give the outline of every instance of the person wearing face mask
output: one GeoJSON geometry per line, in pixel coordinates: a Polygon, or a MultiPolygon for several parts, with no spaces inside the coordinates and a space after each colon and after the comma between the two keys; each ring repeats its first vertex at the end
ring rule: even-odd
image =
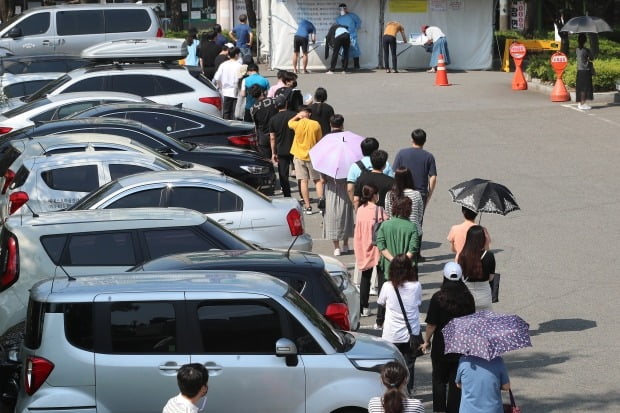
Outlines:
{"type": "Polygon", "coordinates": [[[208,371],[201,363],[192,363],[181,366],[177,374],[177,382],[180,392],[177,396],[171,397],[163,408],[162,413],[197,413],[205,410],[208,390],[208,371]]]}
{"type": "Polygon", "coordinates": [[[361,26],[361,19],[357,14],[349,12],[345,3],[339,3],[340,14],[336,19],[336,23],[342,26],[346,26],[350,36],[350,42],[349,57],[353,58],[355,69],[360,69],[360,64],[359,60],[361,53],[358,41],[357,31],[361,26]]]}

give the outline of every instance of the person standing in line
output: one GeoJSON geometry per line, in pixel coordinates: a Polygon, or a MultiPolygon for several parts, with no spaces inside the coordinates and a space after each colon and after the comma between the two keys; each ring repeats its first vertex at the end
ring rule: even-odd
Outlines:
{"type": "Polygon", "coordinates": [[[372,169],[371,171],[362,173],[356,182],[355,186],[353,204],[355,208],[357,208],[361,194],[361,189],[363,185],[371,183],[377,186],[379,193],[379,199],[376,203],[381,207],[385,207],[385,195],[392,187],[394,183],[394,178],[383,173],[387,161],[388,153],[380,149],[379,149],[373,152],[370,157],[371,161],[372,169]]]}
{"type": "Polygon", "coordinates": [[[349,56],[349,49],[351,44],[351,40],[349,30],[344,26],[338,24],[334,24],[330,28],[326,36],[325,58],[329,58],[329,49],[331,46],[333,55],[332,55],[330,63],[330,68],[325,74],[333,74],[335,70],[337,61],[341,50],[342,50],[342,72],[343,74],[347,73],[349,56]]]}
{"type": "Polygon", "coordinates": [[[379,397],[374,397],[369,401],[368,408],[368,413],[424,413],[424,408],[420,400],[411,398],[406,393],[406,386],[408,379],[408,372],[405,366],[398,362],[393,361],[385,364],[381,370],[381,380],[386,389],[383,395],[379,397]]]}
{"type": "Polygon", "coordinates": [[[208,388],[208,371],[201,363],[192,363],[181,366],[177,374],[177,382],[180,392],[178,395],[168,400],[161,413],[197,413],[205,410],[208,388]]]}
{"type": "Polygon", "coordinates": [[[250,109],[250,114],[255,125],[258,144],[258,150],[259,154],[268,159],[272,159],[272,155],[269,131],[269,121],[277,112],[275,104],[275,98],[266,97],[266,92],[257,84],[253,84],[249,90],[249,93],[256,101],[250,109]]]}
{"type": "Polygon", "coordinates": [[[355,69],[360,69],[360,59],[361,52],[358,39],[357,32],[361,25],[361,20],[357,14],[348,11],[347,5],[344,3],[340,3],[339,6],[340,14],[336,19],[336,23],[342,26],[346,26],[350,36],[350,44],[349,57],[353,58],[355,69]]]}
{"type": "Polygon", "coordinates": [[[288,109],[288,102],[286,94],[280,94],[275,99],[275,105],[278,112],[269,121],[269,126],[270,140],[272,155],[272,162],[278,166],[278,170],[279,180],[282,191],[284,197],[291,197],[291,191],[289,179],[289,171],[292,161],[291,148],[294,136],[293,132],[288,126],[288,122],[291,118],[295,117],[296,113],[288,109]]]}
{"type": "Polygon", "coordinates": [[[185,66],[196,67],[200,65],[198,54],[198,47],[199,43],[196,37],[197,35],[197,30],[194,28],[190,28],[186,37],[183,43],[187,50],[187,54],[185,58],[185,66]]]}
{"type": "Polygon", "coordinates": [[[216,33],[212,31],[202,35],[202,37],[199,49],[199,62],[204,75],[209,79],[212,79],[216,71],[215,64],[215,59],[220,53],[222,48],[215,43],[216,33]]]}
{"type": "Polygon", "coordinates": [[[304,204],[304,213],[309,214],[313,213],[310,203],[309,186],[309,181],[311,178],[314,182],[318,199],[323,198],[323,189],[319,174],[313,167],[310,159],[309,150],[322,138],[322,131],[319,123],[310,119],[310,111],[309,107],[303,107],[288,123],[288,127],[294,131],[294,137],[292,146],[290,151],[293,156],[293,161],[297,179],[300,180],[300,192],[302,196],[304,204]]]}
{"type": "MultiPolygon", "coordinates": [[[[347,175],[347,190],[352,203],[354,200],[354,195],[356,183],[362,173],[372,170],[372,167],[370,157],[373,152],[379,148],[379,143],[377,139],[373,137],[367,137],[362,141],[360,145],[363,157],[361,160],[351,165],[347,175]]],[[[394,173],[388,161],[386,161],[386,164],[382,172],[386,175],[393,177],[394,173]]]]}
{"type": "Polygon", "coordinates": [[[432,46],[431,56],[429,64],[430,68],[427,72],[435,74],[439,55],[443,55],[445,65],[450,65],[450,59],[447,41],[445,35],[439,27],[425,25],[420,28],[422,32],[428,39],[425,45],[428,46],[432,46]]]}
{"type": "Polygon", "coordinates": [[[578,35],[578,45],[576,49],[576,61],[577,65],[576,86],[576,99],[579,100],[578,109],[583,110],[589,110],[592,108],[586,102],[586,100],[593,100],[593,87],[592,76],[593,66],[592,61],[594,57],[592,53],[585,45],[587,37],[583,32],[578,35]]]}
{"type": "Polygon", "coordinates": [[[278,79],[277,83],[271,86],[268,91],[267,94],[268,97],[275,97],[278,90],[282,88],[292,88],[294,83],[296,82],[298,76],[294,73],[286,70],[279,70],[277,73],[277,79],[278,79]]]}
{"type": "MultiPolygon", "coordinates": [[[[464,220],[461,224],[453,225],[450,230],[447,239],[450,243],[451,249],[455,254],[455,261],[458,261],[459,254],[463,248],[468,230],[475,225],[475,218],[477,217],[477,213],[463,206],[461,208],[464,220]]],[[[486,241],[485,250],[489,249],[491,241],[490,235],[488,233],[487,229],[483,227],[484,229],[486,241]]]]}
{"type": "Polygon", "coordinates": [[[420,235],[422,234],[423,201],[420,192],[413,189],[414,187],[413,179],[409,170],[405,167],[401,167],[396,170],[394,177],[394,183],[390,191],[387,192],[385,198],[385,206],[388,216],[391,217],[391,212],[392,206],[398,198],[405,196],[410,198],[412,202],[412,210],[409,219],[417,226],[417,230],[420,235]]]}
{"type": "Polygon", "coordinates": [[[435,292],[431,298],[428,309],[426,319],[425,341],[421,348],[425,352],[431,347],[433,407],[433,412],[452,413],[459,413],[461,393],[455,381],[460,354],[444,354],[445,344],[442,329],[454,318],[471,314],[475,312],[475,303],[473,297],[462,280],[463,276],[461,268],[456,262],[447,262],[443,269],[443,282],[439,291],[435,292]]]}
{"type": "Polygon", "coordinates": [[[405,44],[407,41],[405,34],[405,30],[401,23],[394,21],[389,21],[386,25],[382,40],[383,53],[384,59],[384,66],[387,73],[391,73],[389,62],[389,54],[392,53],[392,68],[394,73],[398,73],[397,66],[396,39],[396,35],[400,33],[405,44]]]}
{"type": "Polygon", "coordinates": [[[241,69],[241,64],[239,60],[240,50],[234,46],[228,52],[228,60],[220,64],[220,65],[214,75],[213,81],[223,97],[222,116],[225,119],[234,120],[235,107],[237,102],[239,78],[238,77],[240,67],[241,69]]]}
{"type": "Polygon", "coordinates": [[[465,283],[475,299],[476,311],[487,309],[491,309],[492,299],[491,288],[490,283],[493,279],[496,264],[494,254],[490,251],[485,249],[486,239],[484,228],[478,225],[473,225],[467,232],[465,243],[457,261],[463,271],[463,275],[465,283]]]}
{"type": "Polygon", "coordinates": [[[456,377],[456,384],[462,391],[459,413],[500,413],[504,412],[501,393],[501,390],[507,391],[510,390],[510,383],[508,373],[502,357],[497,357],[489,361],[475,356],[462,356],[459,361],[456,377]]]}
{"type": "Polygon", "coordinates": [[[218,69],[221,64],[229,59],[228,52],[230,48],[234,47],[235,46],[231,44],[233,43],[228,43],[221,47],[222,48],[219,54],[215,57],[214,62],[214,69],[216,73],[218,69]]]}
{"type": "Polygon", "coordinates": [[[373,243],[373,234],[375,222],[382,222],[388,219],[383,209],[376,205],[379,196],[377,187],[372,184],[363,185],[362,194],[356,214],[354,233],[354,250],[356,265],[361,274],[360,287],[360,312],[362,316],[370,316],[369,300],[372,274],[374,268],[377,270],[377,277],[383,279],[384,275],[378,266],[380,254],[378,248],[373,243]]]}
{"type": "Polygon", "coordinates": [[[298,68],[299,50],[301,49],[303,55],[302,59],[303,73],[309,73],[307,69],[308,57],[308,46],[310,40],[314,45],[316,42],[316,28],[308,19],[302,19],[299,23],[298,28],[295,34],[294,38],[293,69],[295,74],[299,74],[298,68]]]}
{"type": "MultiPolygon", "coordinates": [[[[411,328],[411,335],[420,335],[419,308],[422,301],[422,288],[418,280],[417,268],[413,264],[409,254],[400,253],[390,257],[391,264],[389,268],[389,282],[384,282],[376,302],[385,308],[385,320],[383,324],[382,338],[394,344],[402,354],[405,359],[409,375],[407,389],[409,395],[413,395],[414,379],[414,371],[416,355],[411,348],[409,342],[410,334],[397,295],[397,291],[401,298],[408,322],[411,328]]],[[[380,228],[387,224],[391,220],[387,220],[380,228]]],[[[410,202],[409,198],[402,198],[406,200],[410,202]]]]}
{"type": "Polygon", "coordinates": [[[227,43],[229,42],[229,39],[225,37],[222,33],[222,28],[220,24],[214,24],[213,29],[213,30],[216,34],[215,42],[218,46],[222,47],[227,43]]]}
{"type": "Polygon", "coordinates": [[[247,15],[242,13],[239,17],[239,21],[240,23],[236,25],[230,33],[231,37],[235,43],[236,47],[238,47],[241,51],[241,55],[245,64],[246,62],[247,64],[248,56],[250,61],[252,56],[251,48],[253,40],[253,33],[250,27],[247,23],[247,15]]]}
{"type": "Polygon", "coordinates": [[[330,125],[330,121],[334,114],[334,110],[332,106],[326,103],[327,97],[327,91],[322,87],[318,87],[315,92],[314,97],[314,101],[311,105],[311,119],[315,120],[320,123],[323,135],[323,136],[333,131],[342,131],[344,119],[340,122],[336,121],[335,125],[330,125]],[[339,122],[341,126],[337,126],[339,122]],[[335,127],[335,130],[331,129],[335,127]]]}
{"type": "Polygon", "coordinates": [[[247,122],[252,122],[252,118],[250,112],[251,107],[256,101],[256,99],[248,93],[248,92],[253,85],[257,85],[265,92],[270,88],[269,81],[264,77],[260,75],[258,66],[254,63],[247,64],[247,77],[243,78],[240,94],[246,98],[244,119],[243,120],[247,122]]]}
{"type": "MultiPolygon", "coordinates": [[[[423,149],[427,138],[425,130],[420,129],[416,129],[411,133],[412,143],[412,147],[401,149],[397,154],[394,161],[393,168],[406,167],[411,173],[415,188],[413,188],[421,193],[424,204],[424,212],[425,212],[437,183],[437,173],[434,155],[423,149]]],[[[420,254],[421,254],[422,237],[419,233],[420,254]]],[[[426,259],[420,255],[418,261],[422,262],[426,259]]],[[[421,222],[423,222],[423,216],[421,222]]]]}

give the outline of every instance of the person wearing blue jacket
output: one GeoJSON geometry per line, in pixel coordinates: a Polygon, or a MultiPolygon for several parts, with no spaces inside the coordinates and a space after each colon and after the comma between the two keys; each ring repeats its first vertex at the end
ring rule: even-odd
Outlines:
{"type": "Polygon", "coordinates": [[[360,67],[359,58],[361,54],[357,35],[357,31],[361,26],[361,19],[354,13],[349,12],[345,3],[339,3],[340,15],[336,19],[336,23],[343,26],[346,26],[349,32],[350,38],[350,43],[349,57],[352,57],[354,61],[354,68],[359,69],[360,67]]]}

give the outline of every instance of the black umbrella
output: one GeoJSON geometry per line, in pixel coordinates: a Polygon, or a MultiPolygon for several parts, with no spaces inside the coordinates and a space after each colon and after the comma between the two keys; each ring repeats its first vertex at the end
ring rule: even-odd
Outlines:
{"type": "Polygon", "coordinates": [[[520,209],[516,201],[514,196],[508,188],[503,185],[484,179],[476,178],[471,180],[461,183],[449,189],[454,201],[475,212],[479,212],[494,213],[504,215],[512,211],[520,209]]]}
{"type": "Polygon", "coordinates": [[[579,33],[591,33],[608,32],[612,30],[608,24],[602,19],[598,17],[586,16],[580,16],[570,19],[560,30],[560,32],[579,33]]]}

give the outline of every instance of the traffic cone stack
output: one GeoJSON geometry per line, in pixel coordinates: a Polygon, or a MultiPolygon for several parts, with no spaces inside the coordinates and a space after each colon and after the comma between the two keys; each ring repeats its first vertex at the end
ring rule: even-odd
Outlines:
{"type": "Polygon", "coordinates": [[[437,68],[435,85],[440,86],[449,86],[452,85],[448,82],[446,66],[445,64],[444,57],[441,53],[438,58],[437,64],[437,68]]]}

